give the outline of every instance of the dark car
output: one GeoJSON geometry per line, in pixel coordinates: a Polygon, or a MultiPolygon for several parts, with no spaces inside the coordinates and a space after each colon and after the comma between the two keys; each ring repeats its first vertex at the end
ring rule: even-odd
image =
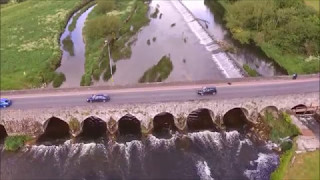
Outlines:
{"type": "Polygon", "coordinates": [[[92,102],[90,103],[95,102],[105,102],[110,101],[110,97],[108,95],[100,94],[95,94],[97,95],[93,95],[87,99],[87,102],[92,102]]]}
{"type": "Polygon", "coordinates": [[[1,98],[0,101],[0,108],[5,108],[11,106],[12,102],[12,101],[6,98],[1,98]]]}
{"type": "Polygon", "coordinates": [[[203,87],[200,91],[199,89],[197,93],[200,95],[213,95],[217,94],[217,91],[216,87],[203,87]]]}

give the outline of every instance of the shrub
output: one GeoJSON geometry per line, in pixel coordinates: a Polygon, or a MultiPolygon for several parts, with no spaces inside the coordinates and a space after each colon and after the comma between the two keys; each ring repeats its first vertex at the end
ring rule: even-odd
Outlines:
{"type": "Polygon", "coordinates": [[[161,82],[167,78],[170,74],[173,68],[173,65],[169,57],[165,56],[163,56],[156,66],[154,66],[145,72],[143,76],[141,77],[139,81],[140,83],[145,82],[161,82]]]}
{"type": "Polygon", "coordinates": [[[250,65],[244,64],[243,66],[244,70],[248,73],[249,76],[253,77],[257,77],[258,75],[257,71],[253,69],[250,67],[248,66],[250,65]]]}
{"type": "Polygon", "coordinates": [[[24,146],[25,142],[30,140],[33,139],[29,136],[25,135],[19,135],[15,136],[8,136],[5,140],[4,149],[8,151],[16,151],[20,149],[20,148],[24,146]]]}
{"type": "Polygon", "coordinates": [[[116,8],[115,1],[113,0],[98,0],[97,2],[97,6],[96,8],[98,13],[104,14],[111,11],[116,8]]]}
{"type": "Polygon", "coordinates": [[[69,122],[69,126],[72,132],[72,133],[76,133],[76,132],[80,131],[80,123],[77,118],[73,117],[72,117],[69,122]]]}
{"type": "Polygon", "coordinates": [[[92,80],[91,75],[88,74],[84,74],[82,77],[80,84],[82,86],[90,86],[92,82],[92,80]]]}
{"type": "Polygon", "coordinates": [[[99,68],[95,68],[97,69],[94,69],[93,74],[92,72],[93,79],[97,81],[101,79],[100,78],[101,72],[99,68]]]}
{"type": "Polygon", "coordinates": [[[272,114],[273,113],[267,112],[266,112],[264,120],[270,128],[269,139],[270,137],[271,141],[276,143],[280,143],[280,138],[291,137],[299,135],[300,133],[299,129],[293,124],[291,123],[291,119],[289,115],[285,113],[282,113],[279,117],[279,119],[275,119],[272,114]]]}
{"type": "MultiPolygon", "coordinates": [[[[108,81],[111,77],[110,67],[107,67],[107,69],[104,74],[103,77],[104,81],[108,81]]],[[[113,75],[116,71],[116,65],[114,65],[113,64],[112,69],[113,75]]]]}
{"type": "Polygon", "coordinates": [[[111,36],[112,34],[117,32],[120,26],[121,22],[119,17],[114,15],[103,15],[87,21],[86,29],[85,30],[88,37],[88,38],[93,39],[97,39],[108,36],[108,35],[111,36]]]}
{"type": "Polygon", "coordinates": [[[64,74],[63,73],[60,73],[56,74],[53,80],[53,87],[56,88],[61,86],[62,84],[66,79],[64,74]]]}

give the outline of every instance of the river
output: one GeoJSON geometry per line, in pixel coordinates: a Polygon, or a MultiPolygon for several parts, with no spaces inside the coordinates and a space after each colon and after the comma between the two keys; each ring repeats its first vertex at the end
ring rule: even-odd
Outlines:
{"type": "Polygon", "coordinates": [[[88,15],[92,11],[94,7],[91,7],[80,16],[77,21],[76,26],[74,30],[70,32],[69,27],[72,22],[73,18],[76,14],[81,11],[76,12],[69,21],[67,25],[65,30],[60,39],[62,53],[61,66],[55,71],[64,73],[66,77],[66,81],[62,85],[61,87],[80,87],[81,78],[85,71],[84,64],[85,66],[85,44],[83,38],[83,28],[88,15]]]}
{"type": "Polygon", "coordinates": [[[179,143],[178,139],[179,135],[175,134],[171,139],[159,139],[151,135],[141,141],[135,140],[124,143],[120,143],[103,140],[97,143],[72,143],[70,139],[63,144],[58,146],[33,145],[22,149],[16,153],[11,153],[1,150],[1,179],[9,180],[14,179],[81,179],[85,180],[104,179],[194,179],[208,180],[212,179],[221,180],[225,179],[252,180],[256,179],[263,180],[268,180],[272,171],[276,168],[279,162],[278,156],[264,146],[259,146],[254,144],[243,135],[236,131],[222,133],[206,131],[202,132],[190,133],[186,135],[189,141],[185,144],[179,143]]]}
{"type": "MultiPolygon", "coordinates": [[[[117,69],[112,78],[109,82],[99,81],[93,84],[97,86],[104,85],[121,85],[136,84],[146,71],[158,63],[162,56],[170,56],[173,66],[173,70],[164,82],[174,82],[206,80],[218,80],[228,78],[235,78],[242,77],[239,67],[246,64],[263,76],[272,76],[285,74],[285,72],[264,55],[256,48],[240,45],[230,37],[229,33],[222,25],[221,19],[215,18],[215,16],[206,5],[203,0],[183,0],[182,4],[189,9],[196,19],[202,19],[197,22],[188,22],[190,14],[186,14],[179,4],[168,1],[161,1],[155,0],[150,3],[149,17],[158,7],[159,13],[156,18],[152,18],[149,24],[141,29],[131,40],[135,42],[132,45],[132,54],[130,58],[117,61],[115,64],[117,69]],[[208,27],[205,31],[211,35],[215,40],[227,42],[237,48],[237,53],[227,53],[223,52],[213,53],[211,52],[216,46],[212,43],[204,42],[206,37],[204,31],[199,28],[199,24],[208,27]],[[205,43],[210,44],[210,47],[206,46],[205,43]],[[202,20],[207,21],[206,25],[202,20]]],[[[92,11],[93,6],[81,15],[76,24],[76,28],[71,33],[68,29],[72,21],[72,17],[69,21],[65,31],[62,35],[60,41],[63,54],[61,64],[57,71],[65,74],[66,80],[61,87],[76,87],[80,86],[81,77],[84,73],[85,55],[85,45],[83,40],[82,31],[88,14],[92,11]]]]}

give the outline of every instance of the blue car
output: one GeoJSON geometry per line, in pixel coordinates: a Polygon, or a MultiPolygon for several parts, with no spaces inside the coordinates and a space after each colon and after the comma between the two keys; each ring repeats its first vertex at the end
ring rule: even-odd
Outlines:
{"type": "Polygon", "coordinates": [[[0,101],[0,108],[5,108],[11,106],[12,102],[12,101],[6,98],[1,98],[0,101]]]}
{"type": "Polygon", "coordinates": [[[95,102],[105,102],[110,101],[110,97],[108,95],[100,94],[95,94],[97,95],[93,95],[87,99],[87,102],[92,102],[90,103],[95,102]]]}

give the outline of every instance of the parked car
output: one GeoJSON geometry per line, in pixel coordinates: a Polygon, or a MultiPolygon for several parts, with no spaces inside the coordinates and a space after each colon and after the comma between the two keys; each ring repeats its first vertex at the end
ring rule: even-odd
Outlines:
{"type": "Polygon", "coordinates": [[[203,87],[202,89],[198,90],[197,94],[202,95],[202,96],[205,95],[213,95],[217,94],[217,90],[216,87],[203,87]]]}
{"type": "Polygon", "coordinates": [[[90,103],[97,102],[105,102],[110,101],[110,97],[108,95],[100,94],[95,94],[97,95],[93,95],[87,99],[87,102],[92,102],[90,103]]]}
{"type": "Polygon", "coordinates": [[[11,106],[12,102],[12,101],[6,98],[1,98],[0,101],[0,108],[5,108],[11,106]]]}

